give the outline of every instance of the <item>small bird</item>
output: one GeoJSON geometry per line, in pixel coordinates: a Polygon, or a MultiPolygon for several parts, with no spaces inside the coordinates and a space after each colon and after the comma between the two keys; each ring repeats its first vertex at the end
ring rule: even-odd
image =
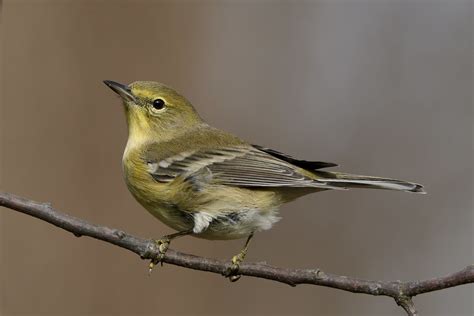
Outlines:
{"type": "Polygon", "coordinates": [[[278,151],[257,145],[253,145],[233,135],[212,127],[203,121],[189,101],[173,89],[161,83],[148,81],[137,81],[127,86],[110,80],[104,80],[105,84],[120,96],[123,101],[128,127],[128,139],[122,160],[124,176],[128,188],[137,201],[154,216],[178,232],[163,237],[156,241],[160,255],[150,263],[150,269],[162,260],[171,240],[180,236],[191,235],[202,238],[225,240],[247,238],[245,245],[239,254],[233,257],[231,266],[226,274],[232,282],[238,280],[239,264],[244,260],[252,236],[257,232],[270,229],[279,220],[278,209],[283,204],[310,193],[328,190],[344,190],[348,188],[364,188],[394,190],[421,193],[425,193],[422,185],[393,179],[358,175],[321,170],[330,167],[337,167],[334,163],[300,160],[278,151]]]}

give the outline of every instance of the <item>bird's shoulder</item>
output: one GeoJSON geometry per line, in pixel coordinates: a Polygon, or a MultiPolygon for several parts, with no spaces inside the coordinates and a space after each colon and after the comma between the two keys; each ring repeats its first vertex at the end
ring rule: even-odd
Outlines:
{"type": "Polygon", "coordinates": [[[206,124],[202,124],[192,129],[186,131],[169,140],[153,142],[149,144],[142,149],[142,155],[145,160],[149,162],[154,161],[158,161],[174,157],[187,156],[199,152],[218,150],[222,148],[241,148],[252,147],[248,143],[234,135],[210,126],[206,124]]]}

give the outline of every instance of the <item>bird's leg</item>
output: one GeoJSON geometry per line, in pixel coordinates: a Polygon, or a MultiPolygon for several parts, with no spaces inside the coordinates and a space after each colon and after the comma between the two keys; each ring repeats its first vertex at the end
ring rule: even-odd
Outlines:
{"type": "Polygon", "coordinates": [[[248,237],[244,246],[240,253],[234,256],[233,257],[231,261],[232,263],[231,267],[226,270],[225,276],[228,277],[231,282],[235,282],[240,279],[241,275],[238,274],[239,269],[240,265],[244,260],[249,246],[250,241],[253,237],[253,233],[251,233],[248,237]]]}
{"type": "Polygon", "coordinates": [[[159,254],[156,258],[152,259],[149,265],[149,273],[151,273],[155,265],[161,262],[161,265],[165,254],[169,247],[171,240],[172,240],[179,237],[188,235],[193,233],[193,229],[189,229],[191,230],[187,230],[178,232],[172,234],[166,235],[159,239],[154,241],[158,247],[159,254]]]}

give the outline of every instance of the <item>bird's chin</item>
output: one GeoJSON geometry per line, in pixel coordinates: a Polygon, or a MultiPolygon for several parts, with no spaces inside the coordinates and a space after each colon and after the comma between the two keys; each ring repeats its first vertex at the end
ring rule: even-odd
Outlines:
{"type": "Polygon", "coordinates": [[[136,104],[133,100],[127,100],[123,99],[123,104],[125,108],[129,110],[136,111],[140,110],[140,105],[136,104]]]}

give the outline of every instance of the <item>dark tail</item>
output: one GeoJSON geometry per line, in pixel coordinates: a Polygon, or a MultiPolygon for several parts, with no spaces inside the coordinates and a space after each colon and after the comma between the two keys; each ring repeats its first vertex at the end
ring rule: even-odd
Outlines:
{"type": "Polygon", "coordinates": [[[377,189],[394,190],[417,193],[423,194],[427,193],[424,190],[422,185],[405,181],[397,180],[393,179],[358,175],[349,174],[337,172],[319,171],[314,172],[319,178],[316,180],[326,183],[331,186],[345,188],[366,188],[377,189]]]}

